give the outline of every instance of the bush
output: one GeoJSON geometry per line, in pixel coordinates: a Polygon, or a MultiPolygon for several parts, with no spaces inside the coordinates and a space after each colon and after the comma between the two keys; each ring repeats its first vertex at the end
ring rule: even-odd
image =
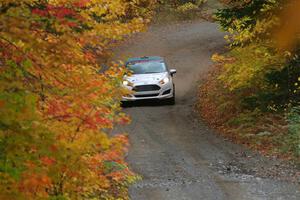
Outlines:
{"type": "Polygon", "coordinates": [[[190,2],[185,4],[184,4],[177,7],[176,10],[176,11],[181,12],[189,12],[195,10],[199,9],[198,8],[198,6],[190,2]]]}

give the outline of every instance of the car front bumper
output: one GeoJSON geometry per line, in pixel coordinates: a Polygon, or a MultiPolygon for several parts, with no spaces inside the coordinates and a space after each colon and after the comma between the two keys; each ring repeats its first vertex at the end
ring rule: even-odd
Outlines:
{"type": "MultiPolygon", "coordinates": [[[[125,87],[128,89],[133,93],[125,96],[123,96],[122,101],[130,101],[143,100],[152,99],[156,99],[160,100],[161,99],[165,99],[172,98],[174,94],[174,90],[173,83],[168,83],[170,84],[160,85],[159,84],[160,89],[159,90],[147,91],[135,91],[134,92],[133,87],[125,87]]],[[[139,86],[141,86],[140,84],[139,86]]],[[[144,86],[143,84],[142,86],[144,86]]]]}

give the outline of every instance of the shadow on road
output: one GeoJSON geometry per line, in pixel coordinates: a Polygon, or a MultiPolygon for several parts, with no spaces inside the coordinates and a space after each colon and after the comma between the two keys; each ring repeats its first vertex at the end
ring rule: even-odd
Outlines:
{"type": "Polygon", "coordinates": [[[151,99],[153,100],[140,100],[129,102],[122,102],[121,105],[123,108],[136,107],[151,107],[168,106],[173,106],[175,105],[170,105],[167,101],[163,100],[155,100],[151,99]]]}

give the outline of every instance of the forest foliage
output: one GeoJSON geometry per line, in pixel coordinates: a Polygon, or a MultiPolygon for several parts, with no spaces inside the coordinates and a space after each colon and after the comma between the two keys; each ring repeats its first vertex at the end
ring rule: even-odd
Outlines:
{"type": "Polygon", "coordinates": [[[262,1],[258,0],[223,0],[225,7],[216,13],[215,17],[226,34],[225,38],[228,43],[228,52],[221,54],[216,54],[211,58],[216,62],[216,67],[207,84],[202,85],[200,96],[209,104],[214,104],[206,108],[200,105],[207,119],[214,115],[214,124],[235,139],[266,152],[278,154],[286,153],[300,158],[300,134],[299,123],[300,115],[299,111],[300,89],[299,26],[299,1],[275,0],[262,1]]]}
{"type": "Polygon", "coordinates": [[[171,23],[175,21],[181,21],[198,19],[203,18],[203,9],[207,2],[207,0],[159,0],[158,3],[158,16],[155,17],[156,22],[171,23]]]}
{"type": "Polygon", "coordinates": [[[121,134],[113,136],[109,134],[116,124],[124,124],[130,121],[129,117],[121,112],[119,102],[124,91],[120,86],[124,71],[117,63],[106,69],[98,64],[107,59],[109,50],[116,42],[144,29],[149,21],[156,2],[151,0],[1,0],[0,5],[0,163],[0,199],[103,199],[128,199],[126,185],[136,180],[136,176],[130,171],[124,159],[128,143],[126,135],[121,134]]]}

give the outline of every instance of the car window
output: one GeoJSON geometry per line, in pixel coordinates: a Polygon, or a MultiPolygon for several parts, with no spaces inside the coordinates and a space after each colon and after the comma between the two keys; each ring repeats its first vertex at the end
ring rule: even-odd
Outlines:
{"type": "Polygon", "coordinates": [[[127,68],[134,74],[140,74],[155,73],[159,73],[166,72],[166,67],[164,63],[160,61],[153,61],[149,62],[132,62],[127,64],[127,68]]]}

